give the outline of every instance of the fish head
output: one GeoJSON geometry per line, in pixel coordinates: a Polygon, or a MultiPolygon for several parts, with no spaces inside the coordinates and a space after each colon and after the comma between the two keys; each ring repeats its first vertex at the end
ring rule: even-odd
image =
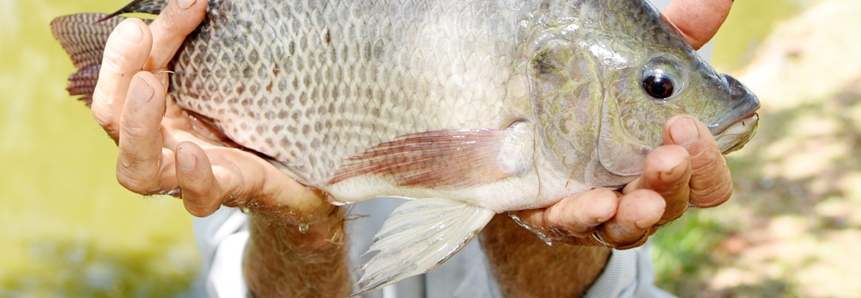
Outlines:
{"type": "MultiPolygon", "coordinates": [[[[748,88],[731,76],[719,74],[686,43],[681,34],[670,22],[648,3],[639,1],[611,1],[620,12],[606,9],[591,19],[579,19],[573,24],[562,24],[545,31],[533,44],[535,48],[532,60],[533,96],[536,100],[538,113],[550,115],[538,121],[549,123],[542,126],[552,152],[562,160],[580,160],[586,180],[599,179],[589,184],[600,186],[623,184],[641,173],[645,157],[652,149],[663,144],[663,126],[670,117],[681,114],[692,115],[708,126],[720,149],[725,154],[739,149],[751,139],[757,128],[759,100],[748,88]],[[562,139],[579,144],[573,146],[557,144],[562,139]],[[576,158],[568,158],[576,151],[576,158]]],[[[575,173],[577,165],[569,161],[564,163],[575,173]]]]}
{"type": "Polygon", "coordinates": [[[649,5],[645,5],[644,12],[649,17],[625,26],[620,24],[609,38],[592,43],[589,48],[605,84],[598,149],[601,165],[612,173],[620,175],[638,175],[646,154],[654,148],[663,144],[663,126],[670,117],[680,114],[692,115],[708,126],[715,139],[720,150],[725,154],[739,149],[747,143],[754,134],[758,123],[757,109],[761,106],[756,96],[740,82],[729,75],[719,74],[686,43],[677,28],[649,5]]]}

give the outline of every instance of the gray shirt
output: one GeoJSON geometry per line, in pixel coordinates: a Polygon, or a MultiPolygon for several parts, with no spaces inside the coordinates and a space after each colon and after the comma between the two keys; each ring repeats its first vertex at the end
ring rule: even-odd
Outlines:
{"type": "MultiPolygon", "coordinates": [[[[207,218],[195,219],[194,226],[196,239],[204,265],[204,276],[207,294],[211,297],[244,297],[246,292],[241,266],[242,253],[248,238],[246,216],[237,209],[223,207],[207,218]]],[[[425,274],[412,277],[364,296],[368,298],[446,298],[450,297],[479,298],[489,298],[502,297],[488,266],[488,262],[481,249],[479,241],[472,241],[464,249],[442,265],[425,274]]],[[[653,286],[653,274],[647,246],[623,251],[613,250],[609,262],[602,273],[587,293],[586,297],[673,297],[653,286]]],[[[373,236],[388,216],[403,200],[382,198],[363,202],[352,205],[351,213],[366,216],[348,222],[347,230],[351,264],[355,268],[370,257],[360,257],[371,244],[373,236]]]]}

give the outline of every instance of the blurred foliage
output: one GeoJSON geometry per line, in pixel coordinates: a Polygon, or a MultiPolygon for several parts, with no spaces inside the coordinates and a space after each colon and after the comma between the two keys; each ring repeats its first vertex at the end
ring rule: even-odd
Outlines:
{"type": "Polygon", "coordinates": [[[767,35],[771,33],[776,25],[796,15],[805,7],[809,6],[814,1],[810,0],[757,0],[755,1],[741,1],[733,4],[731,12],[713,40],[715,44],[711,61],[712,65],[719,70],[726,71],[736,70],[750,63],[759,47],[767,35]]]}
{"type": "Polygon", "coordinates": [[[728,234],[729,230],[723,227],[722,222],[711,218],[697,210],[689,210],[684,216],[661,229],[654,238],[651,253],[659,287],[666,291],[673,293],[688,292],[692,289],[702,288],[704,286],[699,280],[707,278],[707,276],[696,276],[702,272],[701,267],[705,265],[714,265],[709,256],[711,250],[728,234]]]}
{"type": "Polygon", "coordinates": [[[117,251],[110,248],[99,247],[88,241],[72,241],[47,239],[28,244],[32,262],[24,269],[0,281],[0,297],[181,297],[194,295],[190,290],[198,266],[196,262],[188,262],[195,257],[188,256],[186,251],[172,242],[153,243],[149,246],[136,250],[117,251]]]}
{"type": "Polygon", "coordinates": [[[67,1],[59,0],[0,0],[0,104],[0,297],[171,297],[185,295],[200,265],[192,233],[191,219],[178,199],[145,197],[128,192],[116,182],[115,166],[117,151],[115,144],[96,123],[88,109],[64,90],[67,78],[74,68],[69,58],[51,35],[49,23],[56,16],[78,12],[111,12],[124,5],[126,1],[82,0],[67,1]]]}
{"type": "MultiPolygon", "coordinates": [[[[662,230],[654,237],[653,254],[659,286],[682,297],[854,297],[861,292],[861,259],[857,258],[857,250],[861,243],[861,133],[861,39],[856,32],[861,26],[861,3],[851,0],[805,1],[791,2],[801,9],[796,17],[779,17],[766,38],[759,41],[742,68],[733,74],[760,96],[761,103],[759,132],[745,148],[728,156],[727,161],[733,174],[734,196],[729,202],[717,208],[692,211],[662,230]]],[[[764,3],[745,1],[734,3],[733,13],[746,20],[760,18],[753,8],[762,9],[763,16],[773,9],[786,9],[777,5],[757,7],[764,3]]],[[[737,53],[719,48],[729,35],[719,35],[715,49],[715,60],[730,61],[737,53]]],[[[758,34],[754,27],[749,32],[735,35],[738,31],[727,30],[738,40],[748,40],[746,34],[758,34]]]]}

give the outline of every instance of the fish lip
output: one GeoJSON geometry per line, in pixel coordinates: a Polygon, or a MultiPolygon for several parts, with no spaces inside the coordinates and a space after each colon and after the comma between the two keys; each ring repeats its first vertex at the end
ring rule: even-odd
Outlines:
{"type": "Polygon", "coordinates": [[[708,128],[713,136],[717,136],[725,132],[728,128],[733,126],[744,120],[752,117],[760,107],[760,103],[757,97],[749,89],[736,79],[729,75],[724,74],[723,76],[730,93],[730,100],[735,102],[731,109],[715,122],[708,125],[708,128]]]}
{"type": "Polygon", "coordinates": [[[713,136],[717,136],[721,135],[729,129],[729,128],[746,120],[750,120],[756,116],[757,119],[753,120],[758,122],[758,113],[754,110],[750,112],[739,117],[732,117],[732,115],[729,115],[718,120],[715,123],[708,125],[708,129],[709,129],[713,136]],[[734,122],[729,120],[735,118],[734,122]]]}
{"type": "Polygon", "coordinates": [[[754,112],[746,117],[740,119],[715,136],[715,140],[722,154],[726,155],[727,154],[741,149],[750,141],[755,134],[758,127],[759,114],[754,112]]]}

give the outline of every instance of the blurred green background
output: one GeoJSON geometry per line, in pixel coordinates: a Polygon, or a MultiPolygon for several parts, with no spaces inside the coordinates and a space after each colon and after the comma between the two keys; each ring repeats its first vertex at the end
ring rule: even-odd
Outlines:
{"type": "Polygon", "coordinates": [[[65,92],[66,77],[74,71],[69,59],[50,34],[49,23],[54,17],[75,12],[109,12],[125,4],[121,1],[85,0],[64,1],[56,0],[0,0],[0,143],[0,286],[0,297],[169,297],[186,293],[199,268],[199,259],[192,235],[191,220],[179,200],[167,197],[144,198],[127,191],[116,182],[114,171],[116,149],[113,142],[94,121],[88,109],[65,92]]]}
{"type": "MultiPolygon", "coordinates": [[[[715,39],[712,61],[718,70],[736,75],[760,96],[763,106],[759,132],[749,146],[727,158],[733,172],[736,191],[733,200],[717,209],[693,210],[654,236],[653,257],[660,287],[683,297],[852,297],[861,294],[861,262],[857,256],[861,243],[861,194],[857,187],[861,182],[861,72],[861,35],[854,32],[861,28],[861,5],[850,0],[760,0],[735,2],[730,18],[715,39]]],[[[109,12],[125,4],[120,1],[0,0],[0,160],[0,297],[176,297],[200,294],[191,290],[200,264],[191,233],[191,219],[178,200],[167,197],[143,197],[128,192],[116,183],[114,172],[116,147],[98,126],[84,105],[65,94],[66,77],[74,71],[70,61],[50,35],[48,22],[56,16],[77,12],[109,12]]]]}
{"type": "Polygon", "coordinates": [[[861,41],[861,0],[824,0],[764,1],[736,1],[732,12],[716,38],[712,61],[718,71],[731,73],[758,95],[762,103],[758,133],[745,148],[726,157],[732,171],[735,191],[732,200],[718,208],[692,211],[656,234],[652,254],[660,287],[683,297],[861,297],[861,192],[861,41]]]}

